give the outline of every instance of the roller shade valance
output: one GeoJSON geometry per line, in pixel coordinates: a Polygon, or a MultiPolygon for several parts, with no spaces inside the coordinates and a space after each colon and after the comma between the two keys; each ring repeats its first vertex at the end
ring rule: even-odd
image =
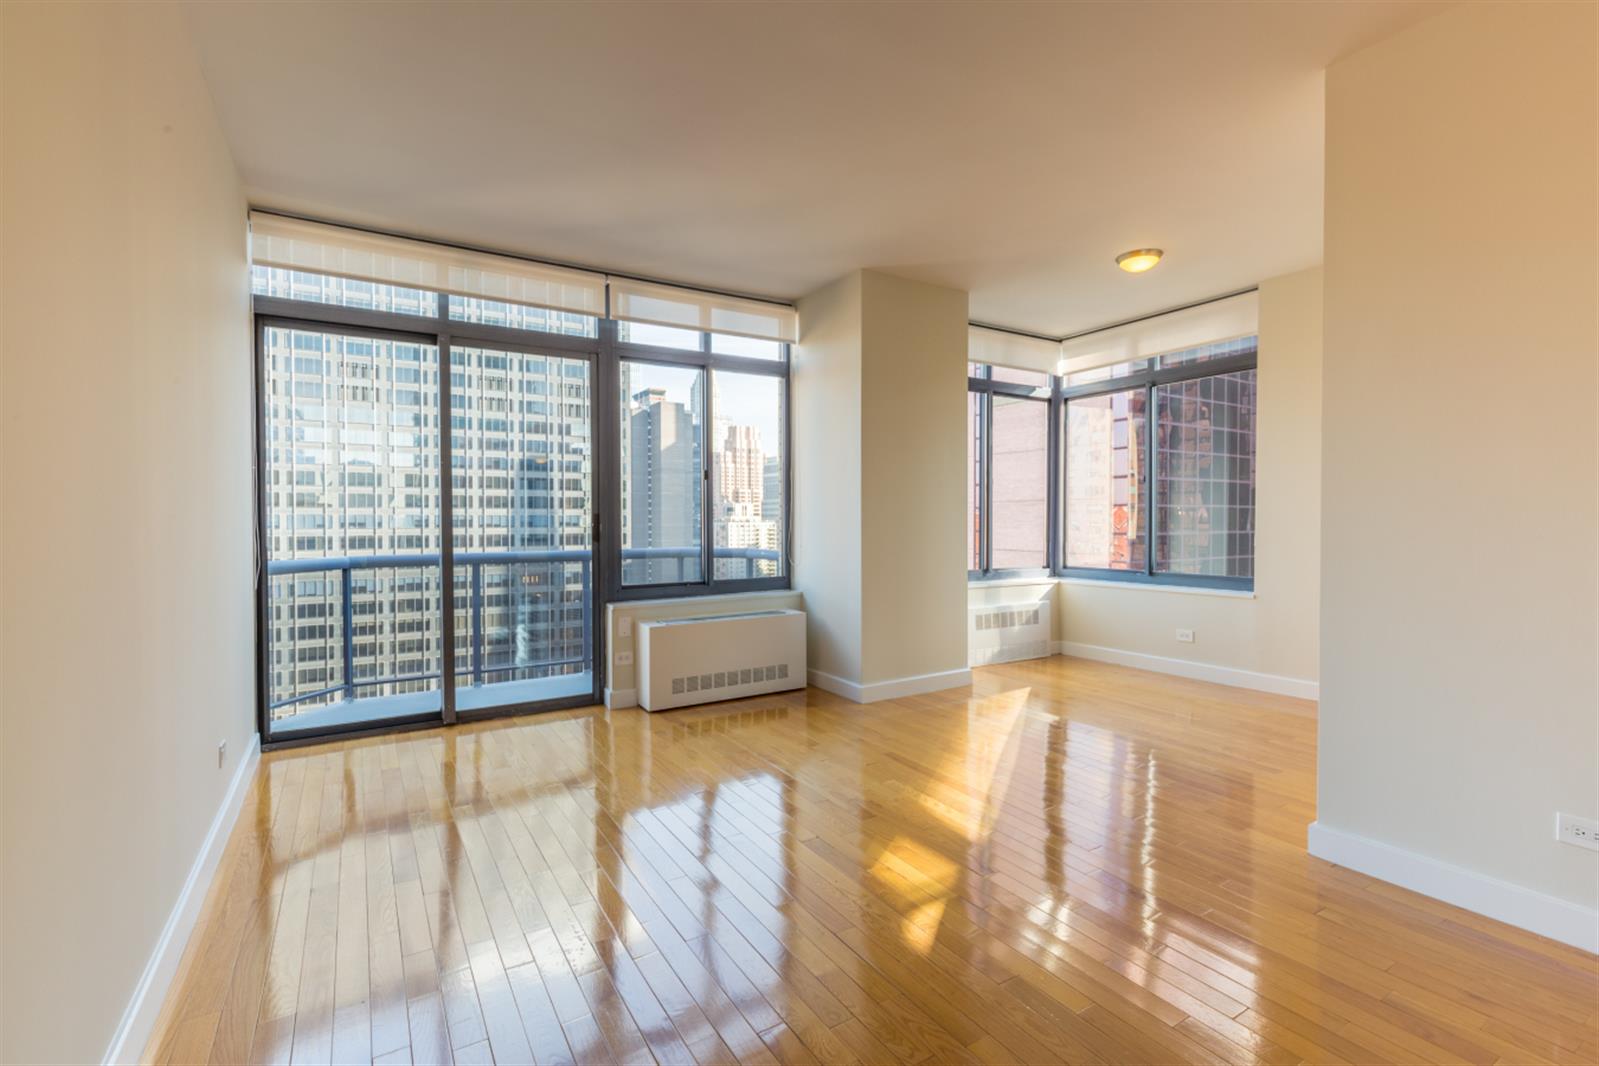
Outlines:
{"type": "Polygon", "coordinates": [[[250,212],[251,258],[254,265],[315,273],[598,316],[605,314],[605,275],[351,229],[261,212],[250,212]]]}
{"type": "Polygon", "coordinates": [[[1137,360],[1198,346],[1258,333],[1258,292],[1248,292],[1064,340],[1060,346],[1060,373],[1070,373],[1131,360],[1137,360]]]}
{"type": "Polygon", "coordinates": [[[609,278],[612,319],[793,343],[798,340],[798,319],[796,310],[790,306],[704,292],[613,276],[609,278]]]}
{"type": "Polygon", "coordinates": [[[1054,373],[1060,358],[1060,342],[972,325],[969,329],[969,362],[1054,373]]]}

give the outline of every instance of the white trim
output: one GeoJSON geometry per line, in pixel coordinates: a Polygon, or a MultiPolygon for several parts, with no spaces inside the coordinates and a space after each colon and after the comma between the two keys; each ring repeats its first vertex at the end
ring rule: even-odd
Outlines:
{"type": "Polygon", "coordinates": [[[1522,929],[1591,952],[1599,953],[1599,911],[1372,839],[1326,826],[1317,820],[1308,827],[1307,848],[1310,854],[1319,858],[1522,929]]]}
{"type": "Polygon", "coordinates": [[[808,670],[808,680],[810,685],[862,704],[917,695],[971,685],[971,671],[968,667],[960,669],[906,677],[864,684],[854,682],[814,669],[808,670]]]}
{"type": "Polygon", "coordinates": [[[636,688],[622,689],[613,689],[607,686],[604,690],[604,701],[607,709],[618,709],[638,706],[638,697],[636,688]]]}
{"type": "Polygon", "coordinates": [[[1211,682],[1310,700],[1319,700],[1319,682],[1262,673],[1199,662],[1135,652],[1069,641],[1058,641],[1053,644],[1055,654],[1067,655],[1211,682]]]}
{"type": "Polygon", "coordinates": [[[138,1062],[151,1037],[188,941],[199,918],[206,897],[260,760],[260,737],[252,735],[176,901],[104,1056],[105,1064],[138,1062]]]}
{"type": "Polygon", "coordinates": [[[968,578],[968,591],[995,588],[1030,587],[1051,587],[1058,583],[1060,579],[1048,575],[1036,577],[978,578],[968,578]]]}
{"type": "Polygon", "coordinates": [[[1118,580],[1078,577],[1063,577],[1057,579],[1061,584],[1178,594],[1252,600],[1257,598],[1256,591],[1148,581],[1118,580]]]}

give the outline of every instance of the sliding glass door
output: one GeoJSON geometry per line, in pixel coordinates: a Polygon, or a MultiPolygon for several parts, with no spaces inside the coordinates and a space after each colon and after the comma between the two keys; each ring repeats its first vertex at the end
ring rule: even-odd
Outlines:
{"type": "Polygon", "coordinates": [[[405,724],[424,724],[587,701],[595,694],[593,525],[594,353],[452,340],[448,334],[395,332],[264,316],[258,322],[264,584],[261,598],[267,742],[291,740],[405,724]]]}
{"type": "Polygon", "coordinates": [[[438,346],[431,337],[332,330],[308,324],[260,322],[262,505],[265,565],[263,621],[268,740],[321,734],[381,724],[438,721],[444,712],[443,657],[438,346]]]}
{"type": "Polygon", "coordinates": [[[592,528],[593,524],[593,376],[590,358],[500,347],[453,345],[450,350],[451,518],[454,577],[454,655],[455,707],[460,716],[590,695],[594,689],[592,528]]]}

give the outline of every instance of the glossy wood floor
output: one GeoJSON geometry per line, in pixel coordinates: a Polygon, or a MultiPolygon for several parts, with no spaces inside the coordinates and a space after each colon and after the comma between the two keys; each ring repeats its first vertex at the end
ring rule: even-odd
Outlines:
{"type": "Polygon", "coordinates": [[[972,689],[860,707],[814,690],[666,714],[582,711],[267,755],[148,1057],[162,1062],[1029,1062],[1593,1062],[1599,1054],[1599,960],[1308,857],[1303,842],[1314,813],[1314,705],[1068,658],[981,669],[972,689]]]}

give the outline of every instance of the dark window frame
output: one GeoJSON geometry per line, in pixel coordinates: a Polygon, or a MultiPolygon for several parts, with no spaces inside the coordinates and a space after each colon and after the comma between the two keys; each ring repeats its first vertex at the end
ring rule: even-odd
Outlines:
{"type": "MultiPolygon", "coordinates": [[[[618,340],[618,320],[596,315],[597,336],[540,331],[451,318],[449,294],[438,292],[434,314],[379,310],[255,293],[252,279],[254,475],[256,620],[255,633],[257,725],[265,748],[282,747],[601,703],[609,672],[603,609],[610,603],[662,598],[679,598],[792,589],[792,469],[791,344],[781,343],[781,360],[712,352],[712,332],[699,330],[699,350],[659,347],[618,340]],[[534,704],[514,704],[483,711],[456,713],[454,685],[441,685],[441,711],[314,730],[271,729],[269,643],[267,492],[265,362],[265,331],[270,325],[396,339],[437,346],[439,364],[440,514],[442,528],[452,528],[450,359],[453,344],[579,358],[589,361],[594,446],[590,589],[593,692],[534,704]],[[623,587],[621,583],[618,372],[623,359],[705,368],[703,425],[710,445],[712,370],[721,369],[782,379],[783,450],[780,575],[766,578],[717,580],[714,576],[712,510],[714,447],[702,447],[703,582],[623,587]]],[[[453,537],[441,537],[441,604],[454,604],[453,537]]],[[[446,660],[455,646],[455,610],[442,610],[440,641],[446,660]]]]}
{"type": "Polygon", "coordinates": [[[1164,385],[1258,370],[1258,335],[1249,335],[1250,347],[1240,352],[1163,367],[1163,356],[1151,357],[1145,369],[1072,387],[1066,375],[1050,375],[1046,396],[1043,389],[992,380],[992,365],[972,364],[966,391],[980,398],[981,449],[978,456],[977,541],[978,568],[967,567],[969,582],[1040,578],[1090,579],[1144,585],[1207,588],[1253,593],[1255,578],[1158,572],[1155,568],[1161,517],[1155,490],[1159,440],[1157,389],[1164,385]],[[1143,569],[1133,570],[1065,566],[1065,540],[1066,532],[1066,407],[1074,400],[1144,389],[1148,430],[1146,434],[1143,493],[1148,505],[1148,539],[1143,569]],[[994,395],[1020,396],[1049,402],[1047,429],[1048,465],[1047,505],[1049,516],[1046,568],[1009,569],[992,567],[992,399],[994,395]]]}
{"type": "Polygon", "coordinates": [[[1155,491],[1160,433],[1156,390],[1163,385],[1222,376],[1238,372],[1258,370],[1258,337],[1253,345],[1244,352],[1164,367],[1160,356],[1151,359],[1149,368],[1126,375],[1072,387],[1064,385],[1065,378],[1057,378],[1055,403],[1061,408],[1055,423],[1060,433],[1053,450],[1060,456],[1059,475],[1052,484],[1056,501],[1054,511],[1059,514],[1056,577],[1098,580],[1148,585],[1207,588],[1247,592],[1254,591],[1254,577],[1233,577],[1162,572],[1155,570],[1161,513],[1155,491]],[[1144,389],[1147,426],[1141,491],[1148,507],[1148,536],[1143,570],[1128,570],[1065,566],[1066,495],[1064,491],[1065,473],[1065,411],[1071,401],[1144,389]]]}

